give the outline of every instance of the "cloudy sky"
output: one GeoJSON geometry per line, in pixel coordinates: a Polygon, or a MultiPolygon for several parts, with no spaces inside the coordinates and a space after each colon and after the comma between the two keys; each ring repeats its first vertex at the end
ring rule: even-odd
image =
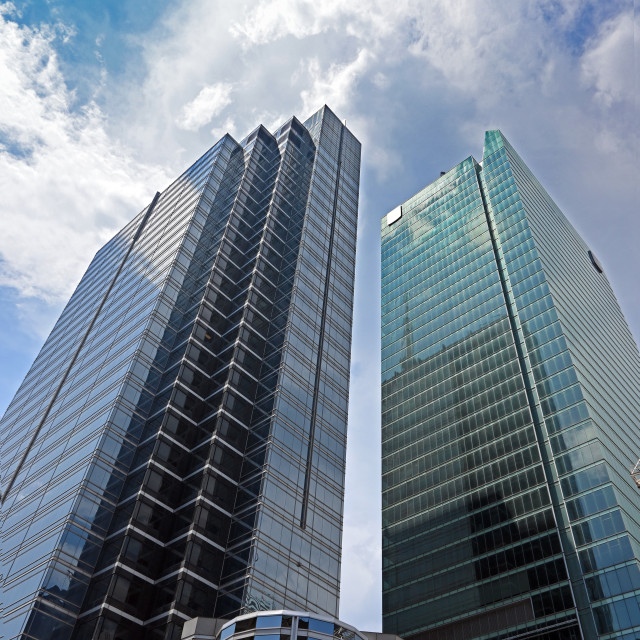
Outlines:
{"type": "Polygon", "coordinates": [[[639,85],[640,54],[633,37],[640,31],[632,0],[233,0],[122,0],[118,2],[27,1],[0,4],[0,412],[5,408],[97,248],[226,131],[240,138],[261,122],[271,129],[294,113],[303,120],[326,102],[361,140],[363,149],[342,586],[341,618],[363,629],[380,630],[379,399],[379,221],[388,211],[469,155],[481,158],[484,130],[500,128],[585,238],[604,265],[636,339],[640,336],[638,170],[639,85]]]}

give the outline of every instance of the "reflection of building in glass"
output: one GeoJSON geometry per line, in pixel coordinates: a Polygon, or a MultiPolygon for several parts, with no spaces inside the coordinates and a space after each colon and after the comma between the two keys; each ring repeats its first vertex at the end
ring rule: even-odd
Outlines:
{"type": "Polygon", "coordinates": [[[239,616],[230,621],[226,620],[197,618],[186,623],[182,635],[183,640],[259,640],[369,640],[366,634],[334,618],[319,614],[300,611],[280,610],[273,610],[239,616]]]}
{"type": "Polygon", "coordinates": [[[272,134],[260,126],[239,144],[227,134],[97,253],[2,420],[2,563],[5,637],[133,639],[178,638],[184,621],[198,615],[228,617],[257,608],[309,608],[336,616],[338,601],[360,143],[326,106],[303,124],[293,117],[272,134]]]}
{"type": "Polygon", "coordinates": [[[640,638],[640,513],[637,490],[629,472],[639,456],[640,362],[638,351],[599,262],[499,131],[487,132],[482,166],[469,157],[382,220],[382,338],[383,630],[418,640],[517,639],[640,638]]]}

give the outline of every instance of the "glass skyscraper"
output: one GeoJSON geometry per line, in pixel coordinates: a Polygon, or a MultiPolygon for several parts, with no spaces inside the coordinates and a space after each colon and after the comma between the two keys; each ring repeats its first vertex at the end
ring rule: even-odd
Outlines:
{"type": "Polygon", "coordinates": [[[1,422],[3,635],[7,638],[106,640],[178,638],[184,621],[197,616],[227,617],[262,609],[303,609],[337,617],[360,152],[360,144],[326,105],[303,124],[293,117],[272,134],[261,125],[240,143],[226,134],[97,253],[19,389],[1,422]]]}
{"type": "Polygon", "coordinates": [[[486,132],[482,164],[468,158],[389,214],[382,220],[382,444],[383,520],[383,631],[418,640],[508,639],[634,639],[640,637],[640,514],[638,490],[629,472],[640,454],[640,362],[639,353],[600,263],[499,130],[486,132]]]}

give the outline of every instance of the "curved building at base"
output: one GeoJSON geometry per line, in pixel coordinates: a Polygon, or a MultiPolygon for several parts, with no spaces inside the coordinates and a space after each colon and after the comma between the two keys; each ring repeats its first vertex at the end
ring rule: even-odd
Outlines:
{"type": "Polygon", "coordinates": [[[482,164],[466,159],[385,217],[382,222],[382,444],[383,520],[383,630],[417,640],[508,640],[636,639],[640,633],[640,515],[638,490],[629,472],[640,455],[640,356],[601,264],[500,132],[488,131],[482,164]]]}
{"type": "MultiPolygon", "coordinates": [[[[257,612],[236,617],[232,620],[197,618],[185,623],[181,640],[372,640],[372,636],[379,636],[383,634],[373,634],[360,632],[355,628],[335,618],[316,613],[287,610],[270,610],[257,612]]],[[[384,640],[393,640],[393,636],[384,640]]]]}

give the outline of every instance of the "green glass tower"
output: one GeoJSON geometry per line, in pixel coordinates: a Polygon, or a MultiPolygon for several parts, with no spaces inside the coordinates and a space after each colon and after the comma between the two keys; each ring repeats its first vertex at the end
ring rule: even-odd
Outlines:
{"type": "Polygon", "coordinates": [[[640,637],[640,513],[637,488],[629,472],[639,456],[640,360],[637,348],[599,261],[499,131],[488,131],[482,161],[465,160],[382,219],[382,455],[383,517],[383,631],[421,640],[505,639],[549,640],[640,637]]]}

